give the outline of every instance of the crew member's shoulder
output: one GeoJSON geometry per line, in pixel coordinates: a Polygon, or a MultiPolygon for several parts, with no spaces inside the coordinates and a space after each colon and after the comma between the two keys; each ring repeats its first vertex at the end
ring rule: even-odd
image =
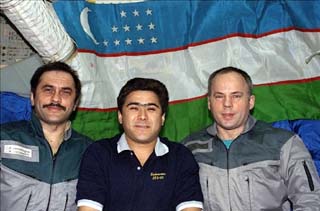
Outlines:
{"type": "Polygon", "coordinates": [[[77,139],[77,141],[82,142],[87,145],[91,144],[93,143],[93,139],[92,139],[86,135],[82,133],[80,133],[74,129],[72,129],[72,137],[73,139],[77,139]]]}
{"type": "Polygon", "coordinates": [[[260,137],[260,142],[269,146],[273,146],[275,148],[281,148],[281,147],[295,136],[295,133],[292,132],[284,129],[278,128],[273,127],[270,123],[268,123],[261,121],[257,121],[252,131],[248,132],[254,135],[254,137],[260,137]]]}
{"type": "Polygon", "coordinates": [[[181,143],[185,144],[184,145],[190,142],[197,141],[201,142],[206,141],[212,137],[208,132],[207,129],[209,128],[206,128],[202,129],[193,133],[192,133],[183,139],[181,143]]]}
{"type": "Polygon", "coordinates": [[[26,120],[22,120],[18,121],[8,122],[0,125],[1,128],[1,132],[9,132],[7,133],[13,132],[17,132],[15,131],[20,130],[22,131],[27,130],[30,126],[30,122],[26,120]]]}
{"type": "Polygon", "coordinates": [[[120,135],[116,135],[116,136],[109,138],[105,138],[99,139],[95,141],[91,144],[90,144],[89,148],[91,148],[93,150],[97,149],[100,150],[115,150],[117,147],[117,143],[119,140],[121,136],[120,135]]]}
{"type": "Polygon", "coordinates": [[[169,152],[178,153],[185,153],[187,150],[189,153],[189,149],[181,143],[169,140],[170,139],[161,137],[160,140],[163,143],[169,148],[169,152]]]}
{"type": "Polygon", "coordinates": [[[255,130],[258,132],[263,132],[264,134],[268,134],[279,135],[286,136],[290,137],[294,135],[295,133],[291,131],[280,128],[273,127],[271,123],[269,123],[259,120],[258,119],[255,126],[255,130]]]}

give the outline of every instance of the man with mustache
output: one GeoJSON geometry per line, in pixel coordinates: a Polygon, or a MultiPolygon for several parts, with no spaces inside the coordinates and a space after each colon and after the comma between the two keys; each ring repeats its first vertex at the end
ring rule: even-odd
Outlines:
{"type": "Polygon", "coordinates": [[[274,128],[269,124],[257,120],[249,114],[255,103],[255,97],[252,92],[253,86],[250,76],[242,70],[234,67],[226,67],[213,72],[210,76],[208,82],[208,108],[211,112],[215,122],[207,128],[188,136],[184,141],[185,145],[192,151],[200,167],[200,177],[201,185],[204,196],[204,210],[209,211],[219,210],[224,211],[239,210],[243,211],[282,210],[294,210],[313,211],[320,210],[320,182],[311,156],[301,140],[297,135],[285,130],[274,128]]]}
{"type": "Polygon", "coordinates": [[[76,109],[80,101],[81,89],[81,84],[76,71],[66,64],[61,62],[54,62],[42,66],[37,69],[31,79],[31,93],[30,97],[33,110],[32,116],[30,121],[21,121],[8,123],[1,125],[1,211],[38,211],[42,210],[51,211],[72,211],[76,210],[75,200],[78,172],[82,155],[87,147],[92,141],[87,137],[78,133],[71,128],[70,116],[76,109]]]}
{"type": "Polygon", "coordinates": [[[169,100],[167,89],[164,84],[157,80],[144,78],[135,78],[128,81],[122,88],[117,99],[118,107],[118,119],[125,132],[112,138],[98,141],[91,145],[84,155],[81,166],[77,188],[77,203],[79,211],[175,211],[200,211],[202,207],[202,196],[198,173],[198,166],[190,151],[181,144],[172,142],[165,138],[159,137],[159,133],[164,122],[169,100]]]}

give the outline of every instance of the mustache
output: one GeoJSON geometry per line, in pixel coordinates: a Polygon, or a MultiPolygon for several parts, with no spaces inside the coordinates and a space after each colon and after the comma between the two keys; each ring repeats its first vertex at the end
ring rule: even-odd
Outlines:
{"type": "Polygon", "coordinates": [[[43,108],[50,107],[48,106],[53,106],[58,107],[64,110],[65,111],[66,111],[66,107],[65,107],[58,103],[49,103],[51,104],[47,104],[43,105],[43,108]]]}

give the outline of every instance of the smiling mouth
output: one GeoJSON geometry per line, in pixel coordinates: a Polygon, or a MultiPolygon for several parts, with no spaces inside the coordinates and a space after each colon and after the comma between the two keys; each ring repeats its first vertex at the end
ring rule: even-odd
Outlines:
{"type": "Polygon", "coordinates": [[[147,125],[135,125],[135,127],[140,128],[149,128],[149,126],[147,125]]]}
{"type": "Polygon", "coordinates": [[[58,106],[48,106],[47,108],[51,110],[63,110],[64,112],[64,109],[58,106]]]}
{"type": "Polygon", "coordinates": [[[235,114],[228,113],[226,114],[222,114],[223,118],[227,119],[231,119],[234,115],[235,114]]]}

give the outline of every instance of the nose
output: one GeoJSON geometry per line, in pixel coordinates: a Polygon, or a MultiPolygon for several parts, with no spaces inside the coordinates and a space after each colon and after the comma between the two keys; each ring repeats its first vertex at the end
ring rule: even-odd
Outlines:
{"type": "Polygon", "coordinates": [[[61,101],[61,97],[59,91],[55,91],[57,90],[53,91],[52,96],[52,101],[57,103],[61,101]]]}
{"type": "Polygon", "coordinates": [[[224,107],[232,107],[232,98],[230,96],[226,96],[225,98],[224,96],[224,100],[223,103],[224,107]]]}
{"type": "Polygon", "coordinates": [[[140,120],[144,120],[147,119],[147,115],[146,108],[140,106],[139,109],[138,117],[140,120]]]}

